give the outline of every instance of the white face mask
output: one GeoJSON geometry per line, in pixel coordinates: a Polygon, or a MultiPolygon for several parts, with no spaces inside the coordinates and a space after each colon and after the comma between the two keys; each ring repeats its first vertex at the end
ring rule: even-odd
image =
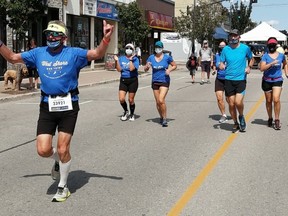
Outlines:
{"type": "Polygon", "coordinates": [[[164,50],[162,48],[155,48],[155,53],[159,54],[164,50]]]}
{"type": "Polygon", "coordinates": [[[126,55],[131,56],[133,52],[134,51],[130,49],[126,49],[125,51],[126,55]]]}

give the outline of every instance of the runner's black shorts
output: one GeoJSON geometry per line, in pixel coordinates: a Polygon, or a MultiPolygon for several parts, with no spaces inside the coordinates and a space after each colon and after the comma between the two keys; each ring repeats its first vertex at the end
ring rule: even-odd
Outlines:
{"type": "Polygon", "coordinates": [[[130,78],[120,78],[119,90],[126,91],[124,92],[136,93],[138,89],[138,77],[134,77],[130,78]]]}
{"type": "Polygon", "coordinates": [[[238,94],[243,94],[243,95],[245,94],[246,84],[246,80],[241,80],[237,81],[233,80],[225,80],[225,87],[224,85],[225,91],[225,96],[230,96],[238,94]]]}
{"type": "Polygon", "coordinates": [[[210,73],[211,67],[211,61],[201,61],[201,67],[202,71],[209,73],[210,73]]]}
{"type": "Polygon", "coordinates": [[[49,110],[48,103],[44,102],[40,102],[40,111],[38,120],[37,131],[37,136],[41,134],[50,134],[54,136],[57,128],[58,128],[58,133],[59,131],[64,132],[73,135],[76,123],[79,110],[80,110],[78,101],[74,101],[72,102],[73,108],[73,110],[66,111],[60,112],[49,112],[49,110]]]}
{"type": "Polygon", "coordinates": [[[171,83],[157,82],[152,82],[151,87],[153,90],[159,90],[160,87],[163,86],[161,87],[165,87],[169,88],[170,84],[171,83]]]}
{"type": "Polygon", "coordinates": [[[225,83],[225,79],[220,79],[216,78],[215,81],[215,92],[219,91],[223,91],[224,93],[225,89],[224,90],[225,83]]]}
{"type": "Polygon", "coordinates": [[[283,81],[269,82],[268,82],[264,80],[262,80],[262,89],[265,93],[266,92],[272,91],[272,88],[275,87],[282,87],[283,83],[283,81]]]}

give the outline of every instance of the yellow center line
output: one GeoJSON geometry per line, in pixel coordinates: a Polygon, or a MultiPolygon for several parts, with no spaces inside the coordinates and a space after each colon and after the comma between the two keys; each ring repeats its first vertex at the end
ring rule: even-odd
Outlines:
{"type": "MultiPolygon", "coordinates": [[[[220,148],[214,155],[206,165],[188,188],[174,206],[168,213],[167,216],[175,216],[179,215],[188,202],[189,202],[203,183],[206,178],[216,165],[217,163],[228,149],[234,140],[238,135],[239,134],[231,134],[220,148]]],[[[254,106],[253,106],[245,117],[246,121],[248,122],[253,115],[257,110],[264,100],[264,96],[263,94],[254,106]]]]}

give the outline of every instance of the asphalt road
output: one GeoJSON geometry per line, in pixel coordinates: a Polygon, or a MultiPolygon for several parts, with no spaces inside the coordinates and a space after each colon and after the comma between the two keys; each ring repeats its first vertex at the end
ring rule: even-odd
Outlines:
{"type": "Polygon", "coordinates": [[[231,120],[223,124],[217,123],[220,117],[214,93],[214,77],[210,85],[191,84],[190,77],[187,71],[179,70],[172,74],[171,87],[167,97],[169,128],[162,128],[159,124],[154,98],[150,87],[151,75],[140,78],[140,85],[136,97],[136,120],[132,122],[121,122],[119,118],[122,112],[118,99],[118,82],[83,88],[80,89],[80,111],[75,133],[71,144],[72,164],[68,182],[68,186],[72,194],[65,203],[52,203],[51,200],[56,191],[58,183],[53,181],[49,175],[54,161],[37,156],[35,145],[35,135],[39,100],[38,96],[0,104],[0,141],[0,166],[1,172],[0,215],[7,216],[71,215],[122,216],[158,216],[171,215],[194,216],[236,216],[240,215],[279,216],[288,216],[288,184],[287,157],[288,153],[287,136],[288,125],[287,88],[287,79],[284,84],[281,116],[282,128],[279,132],[266,126],[267,117],[261,84],[261,73],[255,70],[249,75],[245,100],[245,113],[248,125],[247,133],[231,134],[233,122],[231,120]]]}

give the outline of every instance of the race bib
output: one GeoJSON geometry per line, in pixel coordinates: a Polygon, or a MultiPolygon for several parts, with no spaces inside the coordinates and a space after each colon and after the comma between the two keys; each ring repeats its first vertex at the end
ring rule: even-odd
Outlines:
{"type": "Polygon", "coordinates": [[[62,97],[63,96],[57,96],[54,98],[49,95],[48,101],[49,107],[49,111],[52,112],[58,112],[72,110],[73,108],[72,104],[71,95],[69,92],[67,95],[62,97]]]}

